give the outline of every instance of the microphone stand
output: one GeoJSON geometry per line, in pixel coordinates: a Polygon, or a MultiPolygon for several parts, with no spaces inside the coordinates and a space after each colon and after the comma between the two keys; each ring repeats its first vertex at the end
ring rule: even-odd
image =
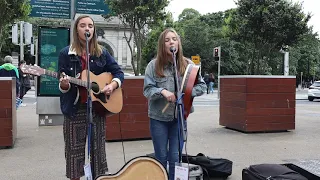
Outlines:
{"type": "Polygon", "coordinates": [[[88,38],[90,37],[90,33],[86,32],[85,34],[86,40],[86,54],[87,72],[87,122],[89,122],[88,131],[88,154],[90,157],[90,164],[92,176],[95,180],[94,164],[93,159],[94,161],[94,154],[92,150],[94,149],[94,141],[92,137],[93,137],[94,133],[92,130],[93,121],[92,108],[92,101],[90,92],[92,88],[92,85],[90,79],[90,73],[89,50],[89,42],[88,38]]]}
{"type": "Polygon", "coordinates": [[[185,128],[184,121],[184,114],[183,110],[184,110],[183,106],[182,97],[183,94],[181,90],[180,92],[180,88],[179,81],[180,83],[180,78],[178,75],[177,65],[176,61],[176,57],[175,48],[171,49],[173,61],[174,62],[175,72],[175,83],[176,87],[177,103],[176,101],[178,114],[177,118],[178,122],[178,127],[179,131],[178,134],[178,138],[179,146],[178,144],[179,152],[179,163],[183,162],[182,161],[182,152],[183,146],[186,141],[186,133],[187,129],[185,128]],[[181,133],[183,138],[181,141],[181,133]]]}

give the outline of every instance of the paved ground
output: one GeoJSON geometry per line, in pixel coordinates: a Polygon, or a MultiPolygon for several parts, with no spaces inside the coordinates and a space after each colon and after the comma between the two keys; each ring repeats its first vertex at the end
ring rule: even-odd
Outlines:
{"type": "MultiPolygon", "coordinates": [[[[219,158],[226,158],[233,161],[233,174],[227,179],[232,180],[240,180],[242,169],[252,164],[263,163],[282,163],[287,159],[314,159],[319,158],[319,153],[320,145],[318,142],[320,135],[320,114],[319,109],[320,101],[310,102],[306,100],[297,101],[296,110],[296,129],[292,131],[279,133],[263,133],[247,134],[227,129],[219,125],[219,111],[218,100],[212,94],[200,97],[195,99],[195,112],[189,116],[188,123],[188,130],[187,153],[193,155],[201,152],[209,156],[219,158]]],[[[19,108],[18,112],[18,135],[15,145],[12,149],[0,149],[0,180],[18,180],[22,179],[33,180],[39,179],[54,180],[65,180],[65,168],[63,138],[61,126],[42,127],[38,126],[35,102],[35,98],[30,91],[25,99],[27,106],[19,108]]],[[[144,155],[153,151],[151,140],[144,140],[142,141],[111,142],[107,142],[107,154],[110,172],[114,173],[118,170],[125,164],[124,157],[128,160],[137,156],[144,155]],[[122,144],[124,147],[124,154],[122,150],[122,144]]]]}

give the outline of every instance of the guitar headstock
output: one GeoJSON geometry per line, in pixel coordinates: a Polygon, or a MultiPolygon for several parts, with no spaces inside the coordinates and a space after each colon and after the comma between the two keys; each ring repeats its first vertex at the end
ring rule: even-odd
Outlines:
{"type": "Polygon", "coordinates": [[[42,68],[38,66],[27,65],[25,64],[21,64],[20,66],[20,70],[25,74],[29,74],[33,75],[40,76],[44,74],[45,74],[45,69],[42,68]]]}

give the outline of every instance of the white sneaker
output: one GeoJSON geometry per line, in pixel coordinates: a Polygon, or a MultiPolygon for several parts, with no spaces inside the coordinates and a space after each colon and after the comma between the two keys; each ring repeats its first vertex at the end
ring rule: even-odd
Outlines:
{"type": "Polygon", "coordinates": [[[21,107],[25,107],[27,105],[23,103],[20,104],[21,107]]]}

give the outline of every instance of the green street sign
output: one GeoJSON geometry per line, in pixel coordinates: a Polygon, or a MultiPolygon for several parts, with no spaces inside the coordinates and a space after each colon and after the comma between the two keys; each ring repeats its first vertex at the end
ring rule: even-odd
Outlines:
{"type": "Polygon", "coordinates": [[[31,3],[31,8],[32,8],[30,16],[33,17],[53,18],[68,19],[70,19],[71,15],[70,11],[71,7],[70,0],[45,0],[47,1],[41,0],[31,0],[30,5],[31,3]]]}
{"type": "Polygon", "coordinates": [[[100,15],[104,14],[104,15],[109,13],[109,9],[107,4],[104,3],[104,0],[76,0],[76,13],[85,14],[95,14],[100,15]]]}

